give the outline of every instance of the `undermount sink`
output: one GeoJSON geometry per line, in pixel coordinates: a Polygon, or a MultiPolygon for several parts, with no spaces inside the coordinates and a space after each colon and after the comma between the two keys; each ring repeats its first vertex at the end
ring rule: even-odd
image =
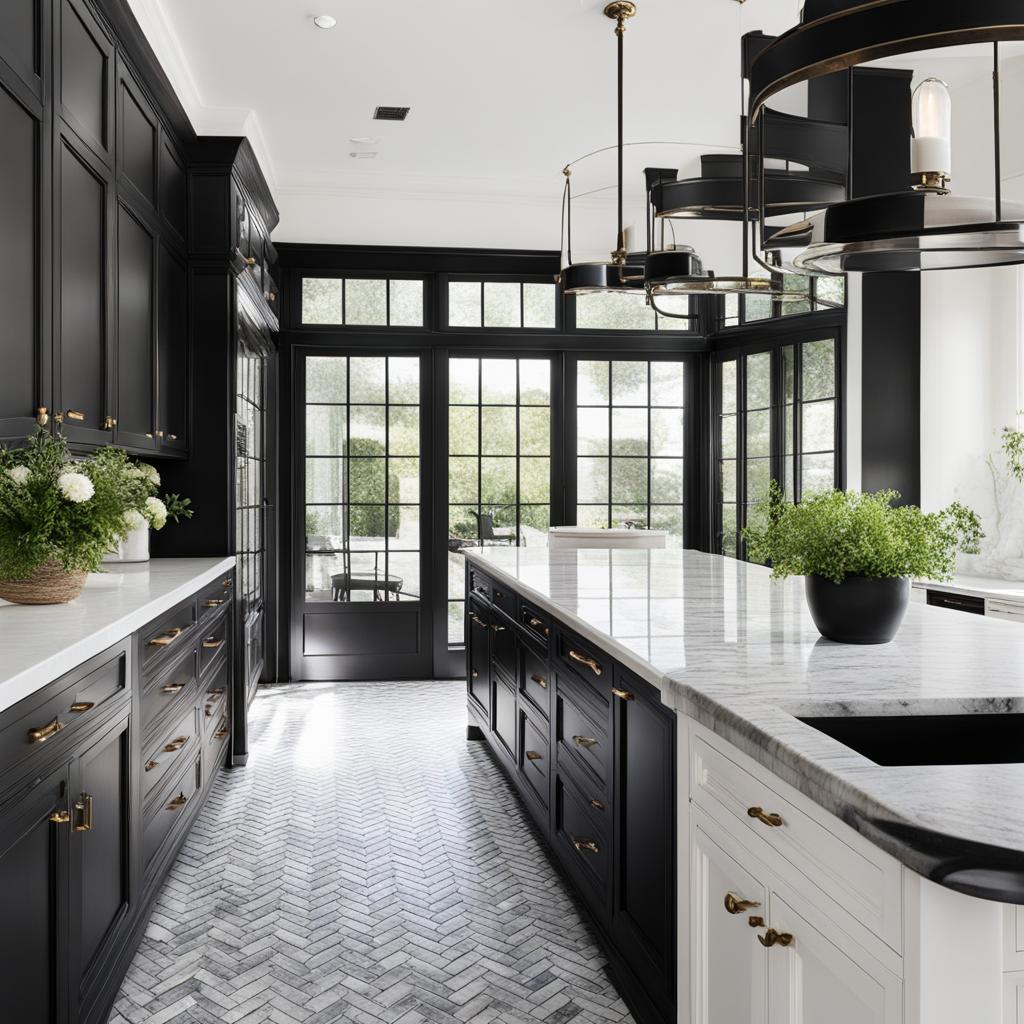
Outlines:
{"type": "Polygon", "coordinates": [[[1024,712],[917,715],[798,717],[800,721],[826,734],[881,766],[1001,764],[1024,763],[1024,712]]]}

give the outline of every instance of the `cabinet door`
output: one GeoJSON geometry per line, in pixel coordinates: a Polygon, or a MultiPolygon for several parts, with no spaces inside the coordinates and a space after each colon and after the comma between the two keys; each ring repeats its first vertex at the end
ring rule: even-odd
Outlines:
{"type": "Polygon", "coordinates": [[[70,799],[71,822],[70,915],[72,1000],[77,1006],[89,1003],[96,984],[104,981],[102,969],[111,946],[120,941],[129,916],[131,884],[130,827],[131,818],[130,717],[127,708],[119,718],[103,729],[79,752],[73,772],[70,799]]]}
{"type": "Polygon", "coordinates": [[[69,824],[65,815],[68,805],[69,769],[64,765],[0,809],[0,984],[3,995],[3,1019],[34,1024],[63,1024],[68,1020],[66,973],[63,966],[66,955],[67,893],[66,880],[68,856],[69,824]]]}
{"type": "Polygon", "coordinates": [[[490,720],[490,681],[489,638],[490,630],[483,611],[476,606],[470,603],[467,614],[468,687],[469,695],[489,723],[490,720]]]}
{"type": "Polygon", "coordinates": [[[188,451],[188,411],[189,351],[187,317],[187,275],[185,265],[162,243],[159,249],[157,352],[158,391],[157,416],[157,429],[162,433],[160,449],[168,451],[188,451]]]}
{"type": "Polygon", "coordinates": [[[902,993],[899,979],[838,931],[832,936],[816,929],[793,906],[794,898],[785,899],[772,891],[767,922],[779,933],[792,936],[792,943],[786,947],[776,945],[766,950],[769,969],[769,1024],[806,1024],[813,1021],[827,1021],[831,1024],[899,1024],[902,1020],[902,993]]]}
{"type": "Polygon", "coordinates": [[[613,903],[613,932],[617,947],[621,949],[663,1015],[668,1019],[675,1002],[675,786],[675,715],[663,707],[656,692],[645,683],[619,672],[612,698],[614,746],[615,881],[613,903]]]}
{"type": "MultiPolygon", "coordinates": [[[[690,877],[691,1002],[693,1024],[763,1024],[766,1018],[768,960],[749,919],[764,914],[768,901],[768,888],[755,874],[756,869],[742,864],[743,851],[729,843],[730,853],[712,839],[699,821],[691,830],[690,877]]],[[[810,1024],[816,1018],[808,1018],[803,1024],[810,1024]]],[[[830,1016],[817,1019],[831,1022],[830,1016]]]]}
{"type": "Polygon", "coordinates": [[[147,449],[157,447],[155,416],[154,314],[155,266],[153,234],[125,207],[119,204],[117,214],[117,384],[116,441],[120,446],[147,449]]]}

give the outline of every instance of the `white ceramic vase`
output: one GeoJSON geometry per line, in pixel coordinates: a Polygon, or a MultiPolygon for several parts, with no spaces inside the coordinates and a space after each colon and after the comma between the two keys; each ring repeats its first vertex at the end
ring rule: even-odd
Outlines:
{"type": "Polygon", "coordinates": [[[104,564],[147,562],[150,558],[149,544],[150,536],[150,529],[148,524],[130,532],[126,538],[119,543],[115,549],[103,558],[104,564]]]}

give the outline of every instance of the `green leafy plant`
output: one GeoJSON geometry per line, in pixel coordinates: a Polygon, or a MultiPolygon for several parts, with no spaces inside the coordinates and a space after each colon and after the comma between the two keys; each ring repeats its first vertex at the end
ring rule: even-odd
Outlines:
{"type": "Polygon", "coordinates": [[[977,514],[957,501],[936,513],[926,513],[916,506],[893,506],[900,496],[895,490],[883,490],[873,494],[835,490],[808,495],[800,504],[792,504],[774,480],[767,498],[758,505],[754,524],[743,531],[751,559],[772,564],[773,578],[816,574],[838,583],[851,576],[878,577],[914,577],[943,580],[954,576],[956,552],[976,553],[983,534],[977,514]]]}
{"type": "Polygon", "coordinates": [[[1001,446],[1006,457],[1010,472],[1019,484],[1024,482],[1024,431],[1009,427],[1003,427],[1001,435],[1002,441],[1001,446]]]}
{"type": "Polygon", "coordinates": [[[120,449],[105,447],[86,458],[73,462],[64,439],[40,430],[20,449],[0,448],[0,579],[26,579],[45,562],[54,561],[67,570],[98,571],[105,555],[132,530],[144,526],[161,527],[168,521],[192,516],[189,500],[173,494],[158,498],[159,476],[154,468],[137,463],[120,449]]]}

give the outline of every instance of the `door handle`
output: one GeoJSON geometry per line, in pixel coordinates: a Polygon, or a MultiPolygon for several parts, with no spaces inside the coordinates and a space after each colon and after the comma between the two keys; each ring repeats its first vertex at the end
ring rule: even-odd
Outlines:
{"type": "Polygon", "coordinates": [[[93,826],[93,799],[91,795],[82,792],[79,799],[74,805],[74,809],[80,816],[80,820],[73,827],[73,832],[86,832],[91,830],[93,826]]]}

